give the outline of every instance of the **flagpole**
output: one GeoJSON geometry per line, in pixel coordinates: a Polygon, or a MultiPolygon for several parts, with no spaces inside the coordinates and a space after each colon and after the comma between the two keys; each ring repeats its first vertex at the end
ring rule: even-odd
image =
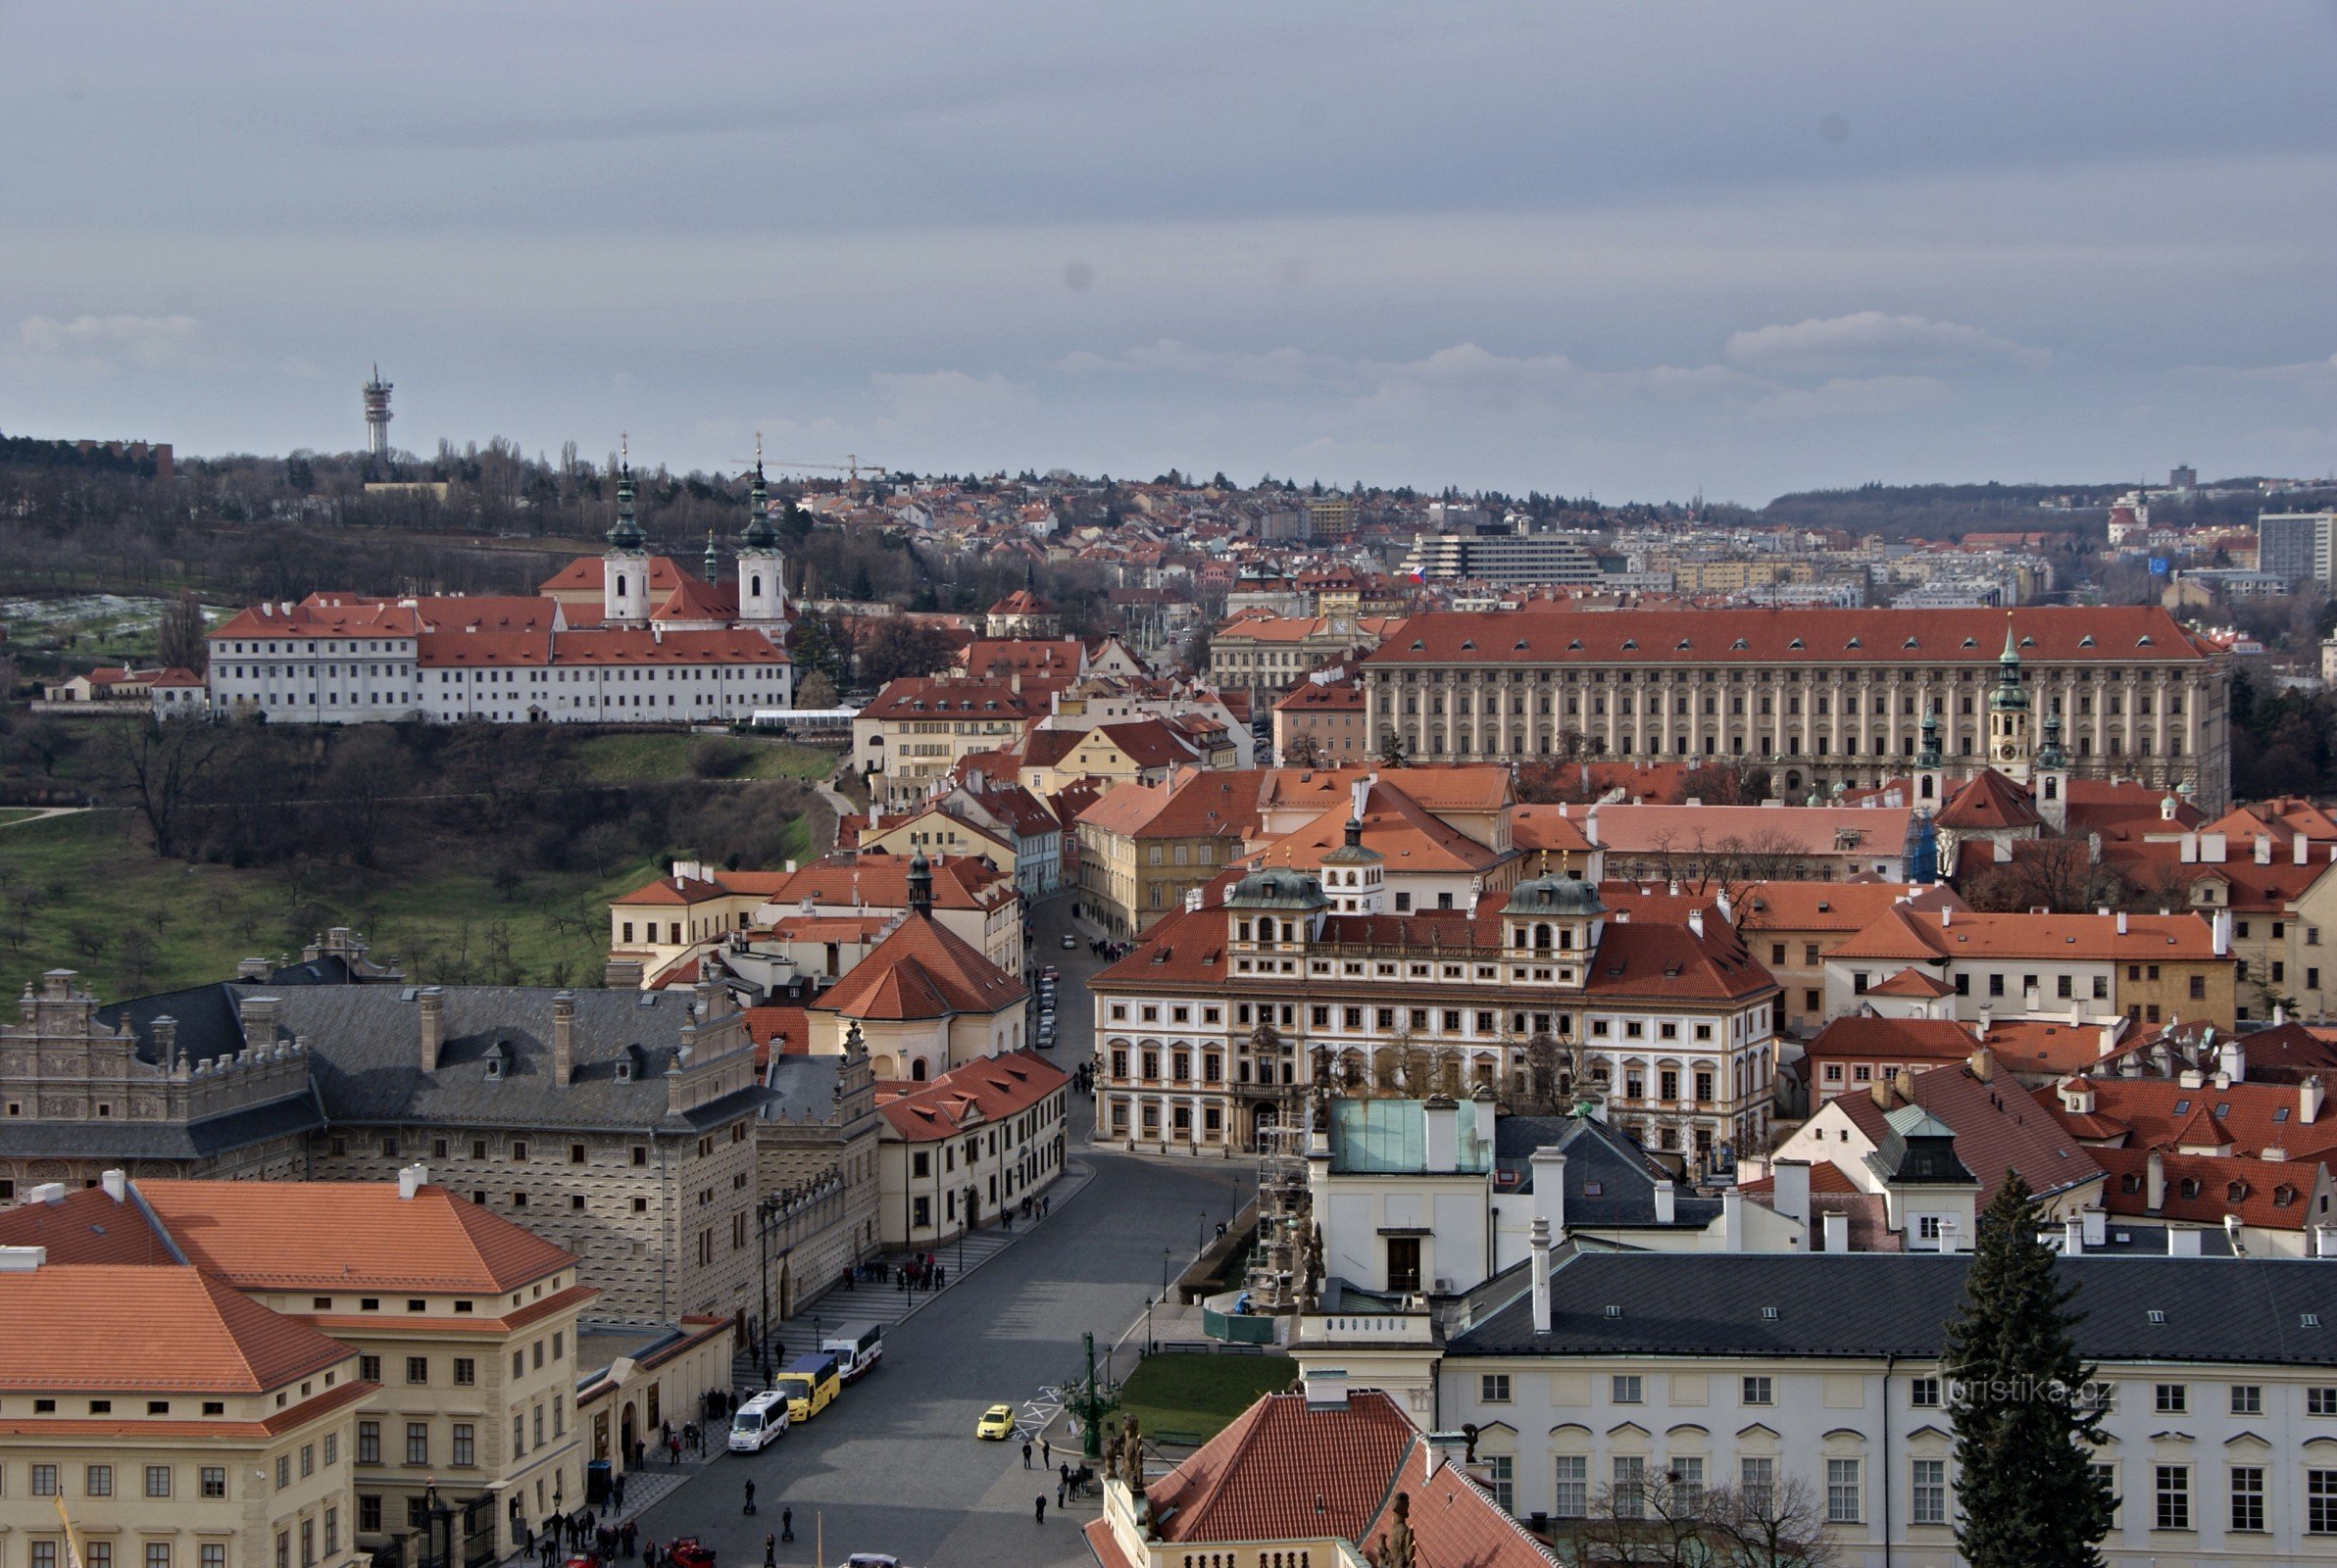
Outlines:
{"type": "Polygon", "coordinates": [[[65,1505],[62,1493],[54,1498],[56,1510],[63,1526],[67,1554],[66,1568],[83,1568],[82,1557],[73,1524],[65,1505]]]}

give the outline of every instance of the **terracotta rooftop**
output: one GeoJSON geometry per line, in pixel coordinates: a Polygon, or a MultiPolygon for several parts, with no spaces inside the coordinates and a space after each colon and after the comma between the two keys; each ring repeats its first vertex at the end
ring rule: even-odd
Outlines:
{"type": "Polygon", "coordinates": [[[0,1273],[0,1314],[11,1327],[0,1339],[0,1392],[76,1391],[253,1395],[277,1390],[354,1359],[355,1351],[309,1327],[262,1306],[225,1282],[191,1266],[51,1263],[29,1271],[0,1273]]]}
{"type": "Polygon", "coordinates": [[[1393,1398],[1375,1391],[1360,1391],[1328,1408],[1310,1408],[1303,1393],[1267,1395],[1148,1491],[1156,1518],[1166,1517],[1161,1539],[1172,1543],[1258,1542],[1336,1536],[1353,1542],[1365,1539],[1387,1503],[1390,1482],[1417,1440],[1417,1428],[1393,1398]]]}
{"type": "Polygon", "coordinates": [[[2014,830],[2039,827],[2043,819],[2026,792],[1994,768],[1983,768],[1951,794],[1936,816],[1939,827],[1970,832],[2014,830]]]}
{"type": "Polygon", "coordinates": [[[991,1124],[1027,1110],[1069,1082],[1069,1074],[1029,1051],[1020,1051],[994,1057],[978,1058],[926,1083],[888,1082],[877,1085],[877,1108],[899,1137],[908,1142],[930,1142],[948,1138],[976,1123],[991,1124]]]}
{"type": "Polygon", "coordinates": [[[1027,998],[1026,988],[951,930],[926,914],[914,912],[816,1001],[814,1008],[856,1018],[902,1020],[943,1017],[955,1013],[995,1013],[1027,998]]]}

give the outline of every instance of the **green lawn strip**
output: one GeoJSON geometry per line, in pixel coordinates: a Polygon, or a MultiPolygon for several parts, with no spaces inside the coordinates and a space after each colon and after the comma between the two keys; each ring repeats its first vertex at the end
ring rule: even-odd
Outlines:
{"type": "MultiPolygon", "coordinates": [[[[321,864],[241,868],[159,860],[147,853],[127,813],[90,811],[0,831],[0,980],[13,992],[46,968],[71,967],[107,1000],[229,979],[242,956],[294,957],[322,924],[348,924],[365,935],[377,956],[395,956],[416,979],[448,982],[598,985],[609,943],[607,902],[663,874],[663,864],[647,857],[607,871],[534,871],[501,890],[459,841],[389,870],[321,864]]],[[[787,854],[806,857],[809,829],[799,817],[788,828],[787,854]]]]}
{"type": "Polygon", "coordinates": [[[1136,1415],[1144,1432],[1190,1435],[1204,1441],[1220,1430],[1264,1394],[1291,1388],[1297,1377],[1296,1361],[1279,1355],[1160,1354],[1145,1358],[1119,1389],[1122,1410],[1136,1415]]]}
{"type": "Polygon", "coordinates": [[[594,735],[579,743],[576,755],[586,777],[600,782],[627,782],[656,779],[688,779],[696,776],[692,759],[703,749],[728,746],[742,749],[743,762],[724,778],[825,778],[836,764],[833,754],[778,740],[692,734],[676,731],[636,732],[594,735]]]}

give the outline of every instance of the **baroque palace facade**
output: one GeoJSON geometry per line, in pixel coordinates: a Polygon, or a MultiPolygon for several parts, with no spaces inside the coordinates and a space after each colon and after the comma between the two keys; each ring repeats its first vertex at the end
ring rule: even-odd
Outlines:
{"type": "Polygon", "coordinates": [[[1834,785],[1861,787],[1906,775],[1917,755],[1925,716],[1935,717],[1949,765],[1991,761],[1989,699],[2004,654],[2016,655],[2038,717],[2059,717],[2073,772],[2187,789],[2201,808],[2219,813],[2229,798],[2228,668],[2213,651],[2158,607],[1908,611],[1806,610],[1448,612],[1413,616],[1362,662],[1369,749],[1377,755],[1392,734],[1420,761],[1469,761],[1599,753],[1614,757],[1691,758],[1765,766],[1788,798],[1834,785]]]}
{"type": "Polygon", "coordinates": [[[1185,909],[1152,926],[1132,953],[1092,978],[1097,1048],[1096,1138],[1138,1150],[1208,1155],[1253,1146],[1266,1129],[1294,1117],[1306,1086],[1319,1075],[1341,1094],[1363,1096],[1492,1095],[1503,1102],[1602,1100],[1614,1124],[1696,1169],[1727,1164],[1731,1152],[1759,1147],[1769,1126],[1778,987],[1729,924],[1724,902],[1675,924],[1613,917],[1594,884],[1553,868],[1466,908],[1399,916],[1383,912],[1384,863],[1352,839],[1317,871],[1273,866],[1191,894],[1185,909]]]}

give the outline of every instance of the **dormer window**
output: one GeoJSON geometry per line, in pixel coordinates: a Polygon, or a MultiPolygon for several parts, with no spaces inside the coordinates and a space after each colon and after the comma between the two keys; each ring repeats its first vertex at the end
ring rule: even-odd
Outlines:
{"type": "Polygon", "coordinates": [[[616,1079],[621,1082],[631,1082],[634,1074],[632,1057],[628,1054],[619,1056],[616,1065],[616,1079]]]}

